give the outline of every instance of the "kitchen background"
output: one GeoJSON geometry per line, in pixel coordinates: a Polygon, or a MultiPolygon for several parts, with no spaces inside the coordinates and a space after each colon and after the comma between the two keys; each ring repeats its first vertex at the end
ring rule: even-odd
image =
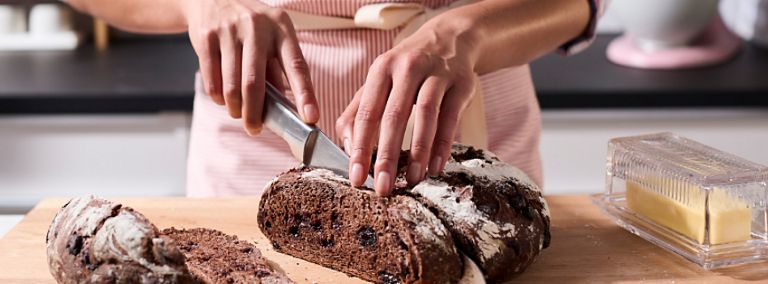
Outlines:
{"type": "MultiPolygon", "coordinates": [[[[185,36],[157,37],[136,36],[109,30],[102,24],[81,15],[74,17],[69,9],[52,1],[0,1],[0,38],[0,236],[42,197],[69,196],[91,193],[106,196],[164,196],[184,194],[185,164],[193,95],[193,75],[197,67],[197,60],[185,36]]],[[[599,34],[592,48],[572,57],[550,54],[530,65],[543,111],[543,130],[541,146],[545,175],[545,191],[549,194],[571,194],[601,192],[604,186],[606,143],[612,137],[664,131],[672,131],[763,164],[768,164],[768,51],[748,42],[742,45],[734,58],[717,66],[680,70],[648,70],[625,67],[611,63],[606,56],[606,48],[623,30],[623,20],[615,4],[599,24],[599,34]]]]}

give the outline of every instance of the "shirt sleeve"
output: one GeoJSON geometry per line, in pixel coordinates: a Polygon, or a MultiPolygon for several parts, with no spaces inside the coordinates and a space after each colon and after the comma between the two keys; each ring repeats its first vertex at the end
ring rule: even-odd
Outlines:
{"type": "Polygon", "coordinates": [[[588,0],[590,11],[590,18],[586,28],[582,34],[570,40],[558,48],[558,53],[565,55],[570,55],[575,54],[587,48],[594,40],[596,33],[597,21],[601,18],[611,0],[588,0]]]}

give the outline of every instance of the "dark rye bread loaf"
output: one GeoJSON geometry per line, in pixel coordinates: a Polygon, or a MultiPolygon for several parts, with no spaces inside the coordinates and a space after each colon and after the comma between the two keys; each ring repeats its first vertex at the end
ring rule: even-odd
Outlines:
{"type": "Polygon", "coordinates": [[[281,175],[269,185],[261,200],[258,220],[261,230],[272,242],[273,247],[278,251],[332,268],[363,279],[379,283],[454,283],[461,277],[462,263],[448,232],[439,220],[415,199],[405,196],[396,196],[389,198],[378,197],[371,190],[360,190],[350,187],[347,181],[325,169],[293,169],[281,175]]]}
{"type": "Polygon", "coordinates": [[[57,214],[50,227],[46,238],[48,262],[51,273],[59,283],[293,283],[282,274],[271,270],[254,245],[217,231],[208,229],[179,230],[171,229],[161,232],[144,216],[128,207],[91,196],[71,199],[57,214]]]}
{"type": "Polygon", "coordinates": [[[450,248],[444,248],[440,243],[456,247],[479,265],[488,283],[505,282],[524,270],[549,243],[549,217],[546,203],[536,185],[519,170],[500,161],[490,153],[457,144],[452,148],[452,156],[444,172],[413,187],[406,186],[403,175],[406,153],[401,155],[400,170],[393,196],[386,198],[377,197],[369,190],[351,188],[347,180],[325,170],[305,168],[292,170],[280,175],[268,185],[262,199],[258,218],[261,229],[279,251],[333,268],[358,277],[380,283],[452,283],[457,281],[458,263],[450,248]],[[418,238],[414,245],[402,237],[401,253],[390,241],[392,236],[431,236],[418,238]],[[392,217],[404,214],[417,216],[424,221],[406,222],[406,227],[392,217]],[[435,242],[436,235],[422,232],[440,232],[447,229],[450,235],[445,241],[435,242]],[[370,246],[369,236],[382,236],[386,241],[370,246]],[[442,255],[450,261],[437,260],[436,255],[442,255]]]}
{"type": "Polygon", "coordinates": [[[184,257],[172,241],[160,235],[159,231],[141,214],[118,204],[90,197],[72,199],[60,210],[52,222],[47,235],[47,254],[50,271],[59,283],[194,283],[184,263],[184,257]]]}
{"type": "Polygon", "coordinates": [[[411,189],[411,193],[438,215],[452,234],[460,250],[472,259],[482,269],[488,282],[505,282],[531,265],[542,249],[548,247],[550,242],[549,215],[547,204],[537,186],[520,170],[500,161],[497,157],[488,152],[461,145],[453,145],[452,156],[443,173],[436,177],[425,180],[411,189]]]}

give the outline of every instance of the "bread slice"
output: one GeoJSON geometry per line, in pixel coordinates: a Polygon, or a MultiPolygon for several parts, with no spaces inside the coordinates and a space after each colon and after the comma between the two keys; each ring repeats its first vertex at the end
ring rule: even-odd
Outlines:
{"type": "Polygon", "coordinates": [[[261,255],[260,251],[251,243],[240,240],[235,236],[231,236],[215,230],[202,228],[184,229],[169,228],[162,231],[162,235],[175,241],[178,247],[185,257],[187,266],[192,275],[205,283],[293,283],[284,274],[275,272],[261,255]]]}
{"type": "Polygon", "coordinates": [[[449,232],[439,220],[415,199],[402,195],[389,198],[378,197],[371,191],[352,188],[347,181],[329,171],[321,169],[295,169],[281,175],[269,185],[261,200],[258,221],[261,230],[271,241],[276,250],[370,281],[380,283],[455,283],[461,277],[462,263],[449,232]]]}
{"type": "Polygon", "coordinates": [[[294,283],[286,277],[270,268],[254,245],[214,230],[204,229],[182,230],[170,229],[161,233],[146,217],[130,208],[102,199],[90,196],[71,199],[57,214],[48,230],[46,241],[49,267],[52,275],[60,283],[294,283]],[[210,257],[206,262],[202,257],[210,257]]]}

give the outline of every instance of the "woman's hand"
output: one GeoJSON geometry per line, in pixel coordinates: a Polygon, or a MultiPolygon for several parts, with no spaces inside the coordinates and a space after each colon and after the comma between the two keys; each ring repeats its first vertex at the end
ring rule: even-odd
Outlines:
{"type": "Polygon", "coordinates": [[[388,195],[394,184],[400,151],[409,117],[413,109],[415,120],[406,177],[409,184],[415,184],[423,179],[428,169],[429,175],[435,175],[442,171],[450,150],[462,112],[470,100],[475,88],[477,77],[474,71],[475,55],[471,40],[463,33],[426,25],[391,50],[379,56],[371,66],[364,84],[337,122],[336,129],[351,157],[350,166],[350,181],[355,186],[362,186],[369,171],[373,147],[378,141],[378,150],[374,168],[375,190],[380,195],[388,195]]]}
{"type": "Polygon", "coordinates": [[[291,21],[285,11],[267,6],[256,0],[204,0],[198,1],[180,0],[192,44],[199,58],[200,69],[207,93],[217,104],[226,105],[231,118],[243,118],[246,131],[251,135],[259,133],[262,126],[262,113],[264,102],[265,82],[269,81],[283,88],[280,84],[285,73],[295,98],[298,111],[306,123],[316,123],[320,117],[311,81],[308,67],[299,47],[297,38],[291,21]]]}

